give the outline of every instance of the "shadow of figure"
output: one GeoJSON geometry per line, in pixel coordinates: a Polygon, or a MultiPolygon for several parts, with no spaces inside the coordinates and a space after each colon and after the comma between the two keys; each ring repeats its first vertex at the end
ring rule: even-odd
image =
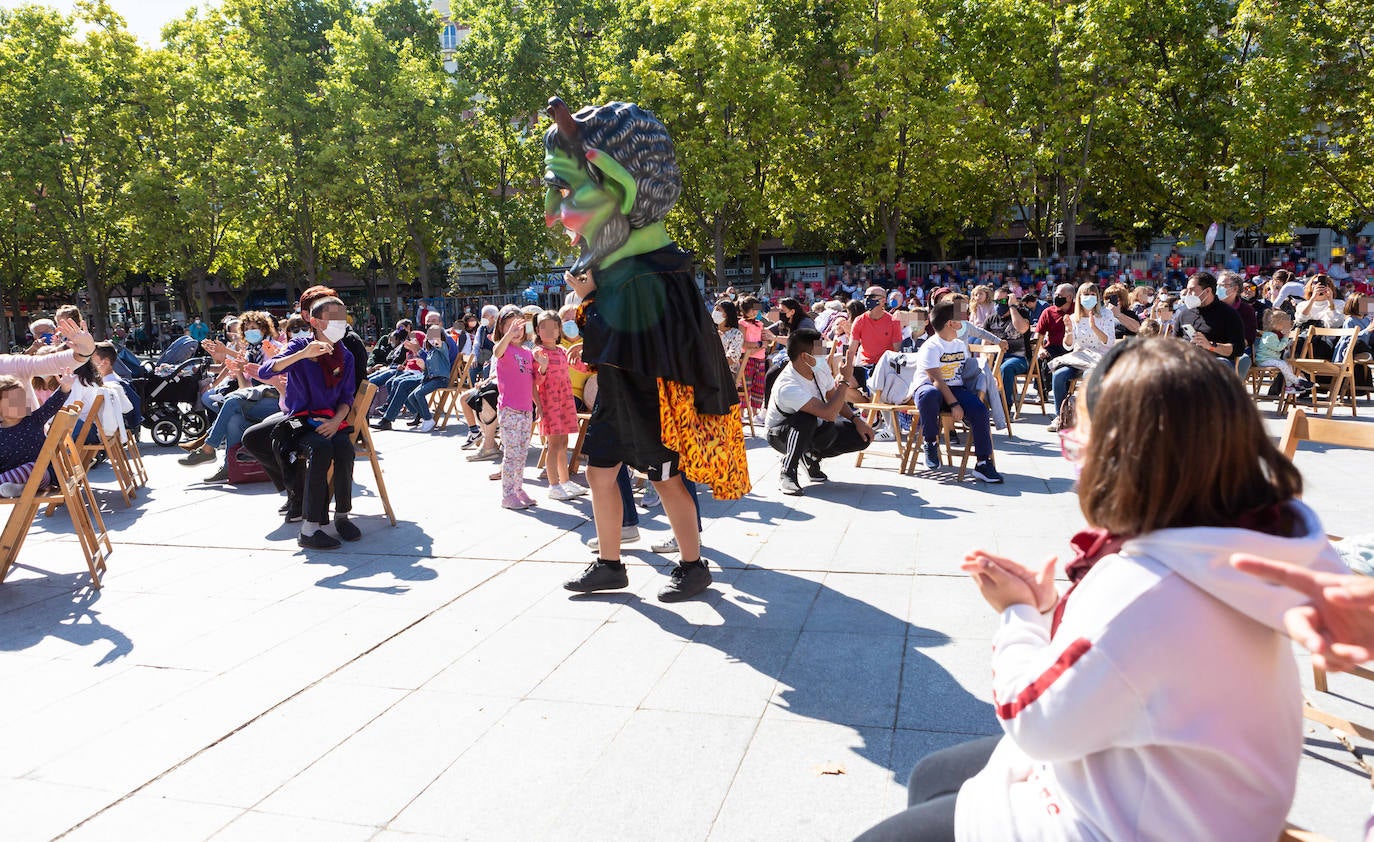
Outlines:
{"type": "MultiPolygon", "coordinates": [[[[672,633],[710,647],[778,681],[770,704],[787,710],[792,715],[856,728],[863,742],[856,752],[864,759],[890,771],[895,781],[905,784],[913,758],[887,738],[869,740],[873,730],[927,732],[937,740],[960,742],[982,735],[1002,734],[991,705],[966,690],[961,682],[926,651],[951,644],[951,638],[941,632],[919,626],[810,579],[771,570],[754,568],[724,573],[729,586],[714,585],[709,602],[721,619],[721,624],[699,625],[656,603],[618,594],[627,606],[672,633]]],[[[986,648],[978,644],[974,649],[986,660],[986,648]]]]}
{"type": "MultiPolygon", "coordinates": [[[[82,585],[89,579],[84,571],[78,574],[49,575],[42,580],[29,580],[6,583],[0,593],[0,651],[18,652],[35,646],[49,636],[83,647],[107,641],[111,648],[93,665],[102,667],[130,653],[134,647],[133,641],[122,632],[100,621],[100,613],[94,607],[100,598],[101,592],[82,585]]],[[[16,569],[37,570],[16,563],[16,569]]]]}
{"type": "Polygon", "coordinates": [[[316,581],[316,587],[362,591],[399,596],[410,590],[405,584],[381,585],[356,584],[377,575],[386,575],[401,583],[434,580],[438,575],[437,570],[422,564],[433,555],[433,538],[417,524],[400,520],[393,529],[384,516],[352,517],[363,533],[360,541],[345,544],[340,549],[331,551],[306,551],[306,564],[325,564],[345,567],[342,571],[316,581]],[[393,548],[383,555],[369,549],[368,536],[386,530],[388,545],[393,548]]]}

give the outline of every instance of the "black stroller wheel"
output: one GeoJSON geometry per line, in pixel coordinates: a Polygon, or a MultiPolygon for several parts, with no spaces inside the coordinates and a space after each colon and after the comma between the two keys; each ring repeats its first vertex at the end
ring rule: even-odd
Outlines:
{"type": "Polygon", "coordinates": [[[175,420],[168,418],[156,420],[151,429],[151,437],[153,442],[161,446],[169,446],[181,441],[181,429],[175,420]]]}
{"type": "Polygon", "coordinates": [[[182,415],[180,423],[181,432],[186,439],[194,439],[205,433],[208,427],[207,419],[203,411],[197,410],[182,415]]]}

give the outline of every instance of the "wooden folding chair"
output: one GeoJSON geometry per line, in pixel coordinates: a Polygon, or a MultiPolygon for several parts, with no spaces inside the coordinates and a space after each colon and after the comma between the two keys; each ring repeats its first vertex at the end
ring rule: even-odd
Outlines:
{"type": "Polygon", "coordinates": [[[451,368],[448,384],[430,393],[428,397],[431,412],[435,421],[435,429],[445,430],[451,417],[459,412],[459,402],[472,360],[468,355],[460,355],[451,368]]]}
{"type": "Polygon", "coordinates": [[[1016,397],[1015,413],[1016,419],[1020,419],[1023,406],[1026,401],[1030,385],[1034,382],[1036,389],[1036,398],[1042,415],[1047,415],[1046,405],[1050,403],[1041,370],[1040,353],[1044,346],[1044,336],[1036,335],[1033,346],[1027,358],[1030,364],[1030,369],[1027,373],[1015,375],[1015,382],[1018,386],[1018,393],[1016,397]]]}
{"type": "Polygon", "coordinates": [[[99,588],[112,546],[84,469],[84,457],[70,437],[79,411],[70,406],[59,411],[53,420],[41,451],[19,497],[0,499],[0,504],[13,506],[0,537],[0,583],[5,577],[16,560],[37,513],[44,505],[56,502],[65,504],[87,563],[92,588],[99,588]],[[50,469],[56,482],[56,489],[40,490],[46,482],[50,469]]]}
{"type": "Polygon", "coordinates": [[[382,469],[367,420],[367,414],[376,392],[377,387],[365,378],[359,385],[350,414],[349,423],[354,431],[355,453],[368,459],[371,464],[377,485],[377,492],[383,502],[385,512],[392,526],[397,523],[384,481],[382,469]]]}
{"type": "MultiPolygon", "coordinates": [[[[977,344],[970,344],[970,350],[982,363],[984,368],[995,381],[997,385],[997,390],[1007,426],[1006,433],[1008,437],[1012,437],[1012,416],[1007,397],[1003,392],[1001,386],[1001,369],[1004,359],[1004,352],[999,345],[977,344]]],[[[985,403],[991,403],[985,392],[984,394],[985,403]]]]}
{"type": "MultiPolygon", "coordinates": [[[[1326,415],[1330,419],[1338,402],[1345,397],[1349,398],[1352,417],[1357,416],[1357,395],[1355,385],[1354,360],[1354,345],[1358,328],[1310,328],[1306,336],[1301,354],[1290,361],[1294,371],[1305,376],[1315,383],[1318,377],[1329,377],[1326,415]],[[1327,337],[1336,348],[1345,340],[1347,345],[1343,360],[1330,361],[1313,357],[1312,343],[1315,337],[1327,337]]],[[[1296,399],[1286,394],[1280,405],[1281,411],[1291,405],[1296,406],[1296,399]]],[[[1310,394],[1313,411],[1318,405],[1315,387],[1310,394]]]]}
{"type": "Polygon", "coordinates": [[[871,424],[881,416],[886,420],[893,435],[893,440],[896,445],[896,454],[875,452],[870,454],[868,449],[858,451],[856,459],[856,467],[862,466],[865,455],[880,456],[899,459],[899,471],[903,471],[907,463],[907,450],[911,436],[909,430],[905,437],[898,423],[898,413],[912,416],[912,429],[917,425],[917,412],[914,404],[895,404],[883,401],[882,390],[875,388],[872,401],[853,405],[854,409],[859,411],[864,419],[871,424]]]}
{"type": "Polygon", "coordinates": [[[739,368],[736,374],[736,385],[737,393],[741,407],[742,417],[749,427],[749,434],[752,436],[756,435],[754,419],[755,414],[751,401],[748,386],[745,382],[745,376],[747,357],[741,359],[739,368]]]}
{"type": "Polygon", "coordinates": [[[577,474],[580,468],[584,444],[591,415],[587,413],[578,413],[579,429],[574,446],[571,452],[569,466],[569,477],[577,474]]]}
{"type": "Polygon", "coordinates": [[[127,507],[132,505],[132,500],[136,495],[137,486],[122,443],[122,427],[112,433],[106,430],[100,416],[105,402],[105,395],[99,393],[92,402],[85,426],[82,431],[82,441],[75,443],[83,458],[83,468],[89,471],[96,461],[99,454],[104,451],[114,473],[118,487],[127,507]],[[97,441],[93,443],[86,443],[89,429],[94,429],[97,434],[97,441]]]}
{"type": "Polygon", "coordinates": [[[137,486],[147,486],[148,476],[138,444],[137,429],[131,430],[125,427],[120,437],[120,442],[124,455],[126,463],[129,467],[133,480],[137,486]]]}

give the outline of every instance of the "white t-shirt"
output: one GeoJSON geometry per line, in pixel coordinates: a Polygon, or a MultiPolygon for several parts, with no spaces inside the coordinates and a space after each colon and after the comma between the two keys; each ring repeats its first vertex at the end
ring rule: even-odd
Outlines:
{"type": "Polygon", "coordinates": [[[969,354],[968,347],[965,341],[958,338],[946,340],[937,335],[932,335],[926,339],[917,352],[917,374],[914,382],[913,391],[921,385],[932,383],[926,371],[937,368],[941,370],[941,375],[947,385],[954,386],[963,385],[961,369],[969,354]]]}
{"type": "Polygon", "coordinates": [[[833,375],[825,361],[820,361],[814,370],[815,380],[808,380],[800,375],[793,364],[789,363],[779,374],[774,382],[770,396],[765,424],[769,429],[786,424],[786,417],[800,411],[810,400],[815,399],[825,402],[826,396],[835,386],[833,375]]]}

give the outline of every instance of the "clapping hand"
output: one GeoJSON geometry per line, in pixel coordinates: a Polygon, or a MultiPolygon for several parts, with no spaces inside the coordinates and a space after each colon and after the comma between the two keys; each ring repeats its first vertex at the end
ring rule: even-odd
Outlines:
{"type": "Polygon", "coordinates": [[[997,562],[1004,561],[981,550],[976,550],[967,555],[961,569],[969,573],[979,588],[985,600],[1000,614],[1009,607],[1023,604],[1038,607],[1039,601],[1036,591],[1023,579],[1004,568],[997,562]]]}
{"type": "Polygon", "coordinates": [[[308,359],[316,358],[330,354],[334,347],[329,343],[322,340],[312,340],[299,352],[303,358],[308,359]]]}
{"type": "Polygon", "coordinates": [[[69,392],[76,380],[75,376],[71,368],[63,368],[59,374],[59,389],[64,392],[69,392]]]}
{"type": "Polygon", "coordinates": [[[995,565],[1004,571],[1020,579],[1029,586],[1035,598],[1034,603],[1041,614],[1053,609],[1059,598],[1058,590],[1053,577],[1058,560],[1056,556],[1049,557],[1038,570],[1032,569],[1009,558],[990,554],[982,550],[975,550],[965,557],[965,569],[973,563],[985,561],[995,565]]]}
{"type": "Polygon", "coordinates": [[[227,346],[215,339],[208,338],[200,342],[201,346],[210,356],[213,361],[218,364],[223,364],[229,352],[227,346]]]}

